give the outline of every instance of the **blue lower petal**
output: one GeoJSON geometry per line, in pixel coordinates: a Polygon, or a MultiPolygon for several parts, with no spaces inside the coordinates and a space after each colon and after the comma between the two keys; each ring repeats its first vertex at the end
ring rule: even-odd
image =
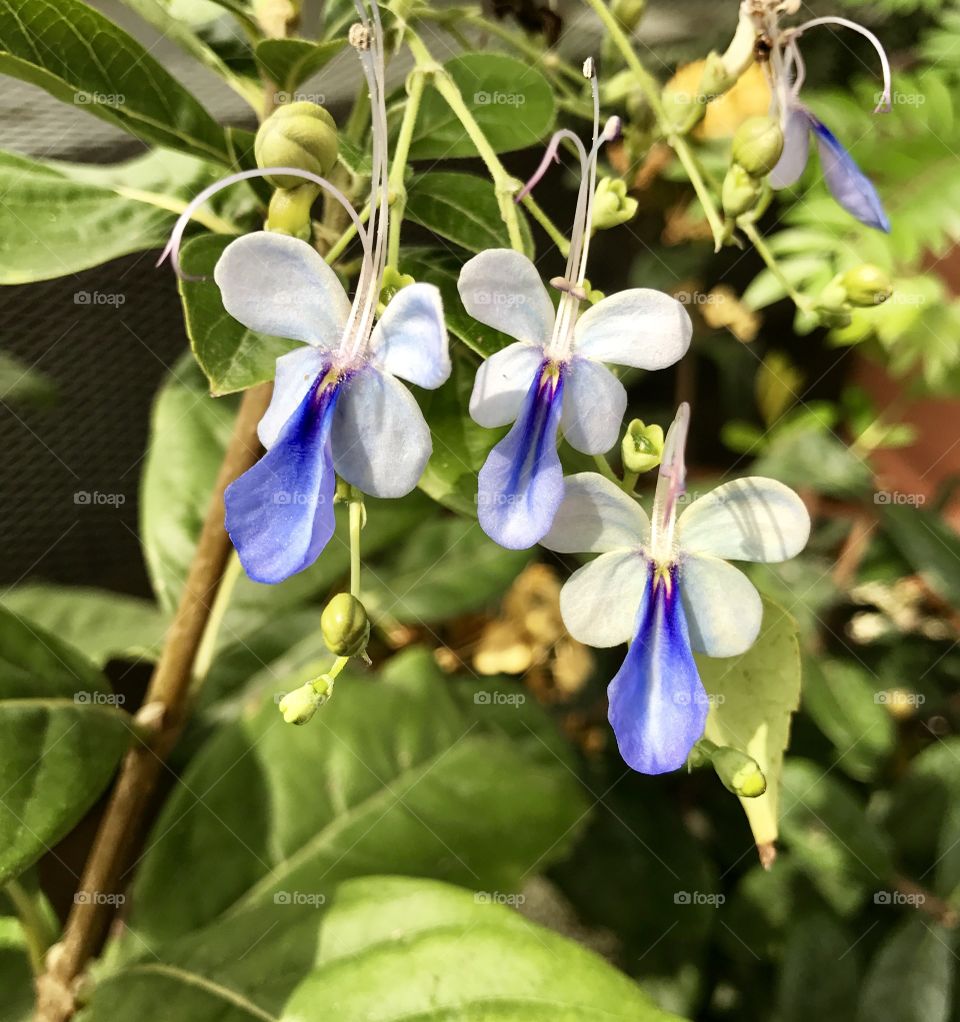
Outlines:
{"type": "Polygon", "coordinates": [[[333,502],[335,483],[330,437],[333,414],[341,389],[341,383],[324,386],[325,371],[319,374],[314,384],[284,426],[274,444],[259,462],[228,486],[225,492],[226,527],[248,577],[258,582],[277,583],[312,565],[334,532],[333,502]]]}
{"type": "Polygon", "coordinates": [[[824,178],[835,200],[852,215],[866,225],[890,233],[890,224],[875,188],[839,141],[825,125],[810,114],[811,125],[817,141],[824,178]]]}
{"type": "Polygon", "coordinates": [[[676,770],[683,766],[693,745],[703,735],[709,703],[691,652],[687,626],[681,602],[676,569],[660,575],[652,564],[649,578],[637,616],[637,632],[621,668],[608,687],[609,706],[608,717],[616,736],[621,756],[631,768],[644,774],[658,774],[676,770]]]}
{"type": "Polygon", "coordinates": [[[510,549],[524,549],[532,546],[548,532],[563,497],[564,487],[562,470],[557,452],[557,432],[561,416],[564,384],[563,367],[555,373],[544,372],[550,363],[540,365],[524,400],[519,416],[507,436],[492,449],[478,477],[478,519],[484,531],[500,545],[510,549]]]}

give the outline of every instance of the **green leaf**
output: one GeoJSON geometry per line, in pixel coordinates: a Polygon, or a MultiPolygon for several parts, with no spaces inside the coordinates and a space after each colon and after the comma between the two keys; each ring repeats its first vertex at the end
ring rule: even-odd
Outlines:
{"type": "Polygon", "coordinates": [[[883,701],[877,699],[878,689],[872,682],[869,674],[854,661],[809,657],[804,663],[804,708],[820,729],[835,744],[837,765],[853,778],[862,781],[874,778],[888,756],[892,754],[896,741],[895,725],[883,701]]]}
{"type": "Polygon", "coordinates": [[[0,71],[39,86],[63,102],[73,104],[144,140],[229,165],[230,160],[222,128],[143,46],[101,14],[78,0],[0,0],[0,71]]]}
{"type": "Polygon", "coordinates": [[[0,608],[0,791],[4,792],[0,805],[0,884],[20,873],[71,830],[107,785],[130,737],[130,730],[105,679],[84,657],[48,634],[0,608]]]}
{"type": "Polygon", "coordinates": [[[12,406],[23,405],[35,408],[47,408],[55,403],[58,391],[53,381],[43,373],[4,352],[0,352],[0,401],[12,406]]]}
{"type": "Polygon", "coordinates": [[[497,598],[517,576],[530,558],[530,551],[510,551],[497,545],[485,535],[476,521],[459,518],[445,518],[428,522],[412,533],[393,558],[374,573],[366,573],[362,579],[362,599],[373,620],[426,623],[435,623],[482,608],[497,598]]]}
{"type": "MultiPolygon", "coordinates": [[[[465,714],[428,651],[411,650],[393,659],[376,681],[353,674],[340,677],[334,696],[309,725],[299,728],[282,724],[273,698],[267,697],[259,712],[220,730],[193,760],[163,810],[136,881],[132,927],[148,943],[190,931],[224,913],[273,900],[277,891],[326,892],[341,878],[377,871],[452,879],[485,890],[513,891],[527,872],[565,854],[586,807],[578,783],[568,763],[536,736],[551,729],[544,716],[524,707],[536,724],[523,741],[503,734],[495,713],[491,727],[484,726],[480,704],[465,714]]],[[[319,663],[331,662],[319,636],[301,649],[301,669],[273,677],[273,688],[284,690],[319,663]]]]}
{"type": "Polygon", "coordinates": [[[811,1018],[821,1022],[847,1022],[854,1017],[857,1008],[860,978],[856,954],[850,954],[855,941],[828,913],[816,912],[798,919],[790,929],[782,964],[777,1000],[779,1009],[776,1016],[778,1022],[808,1022],[811,1018]]]}
{"type": "Polygon", "coordinates": [[[233,238],[208,234],[192,239],[182,250],[180,258],[185,275],[206,278],[201,280],[181,279],[179,285],[187,331],[195,357],[206,375],[213,395],[220,396],[240,391],[274,378],[276,358],[300,346],[299,342],[258,334],[243,326],[224,309],[219,289],[213,278],[213,269],[221,254],[233,238]]]}
{"type": "Polygon", "coordinates": [[[805,872],[823,896],[839,914],[848,914],[857,909],[870,894],[889,888],[894,874],[894,870],[889,842],[868,818],[863,808],[847,788],[820,765],[810,761],[791,759],[785,765],[783,773],[783,807],[781,817],[781,832],[794,860],[805,872]]]}
{"type": "Polygon", "coordinates": [[[0,1022],[29,1022],[33,1015],[32,1010],[35,996],[32,972],[19,920],[12,916],[0,915],[0,986],[5,994],[0,1005],[0,1022]]]}
{"type": "Polygon", "coordinates": [[[780,792],[780,776],[784,752],[789,742],[791,717],[799,705],[801,672],[796,622],[774,602],[764,599],[763,618],[760,634],[751,648],[739,657],[726,659],[696,656],[701,679],[711,700],[704,736],[719,745],[732,746],[752,756],[760,766],[767,780],[767,791],[758,797],[740,799],[758,848],[770,845],[777,839],[780,792]]]}
{"type": "MultiPolygon", "coordinates": [[[[178,197],[189,198],[217,176],[213,168],[205,162],[170,151],[158,150],[119,165],[90,167],[66,163],[36,161],[13,153],[0,152],[0,192],[4,196],[0,215],[0,284],[25,283],[68,275],[132,252],[162,247],[178,214],[166,207],[178,197]]],[[[90,295],[79,291],[73,298],[78,305],[89,304],[90,295]]]]}
{"type": "Polygon", "coordinates": [[[338,139],[338,160],[353,174],[360,177],[366,177],[370,175],[372,170],[372,159],[370,154],[341,134],[338,139]]]}
{"type": "Polygon", "coordinates": [[[433,443],[433,451],[418,485],[430,497],[459,514],[476,517],[477,475],[492,447],[502,436],[505,431],[486,429],[476,424],[467,411],[477,366],[461,349],[455,348],[452,354],[452,375],[445,385],[435,391],[418,391],[417,396],[425,418],[430,427],[433,443]]]}
{"type": "Polygon", "coordinates": [[[295,898],[244,912],[164,950],[160,961],[144,958],[100,979],[82,1022],[108,1022],[135,1018],[143,1022],[174,1018],[181,1022],[305,1022],[334,1019],[338,1022],[411,1022],[415,1019],[450,1022],[678,1022],[677,1018],[660,1011],[636,985],[595,954],[487,899],[441,883],[397,877],[370,876],[331,886],[323,904],[295,904],[295,898]]]}
{"type": "Polygon", "coordinates": [[[803,428],[795,430],[779,431],[752,467],[755,474],[769,476],[794,487],[813,488],[818,492],[842,498],[860,497],[869,490],[873,477],[868,465],[833,434],[820,428],[803,428]]]}
{"type": "Polygon", "coordinates": [[[883,521],[888,534],[898,549],[935,593],[952,605],[960,605],[960,540],[952,529],[936,514],[915,505],[883,505],[883,521]]]}
{"type": "Polygon", "coordinates": [[[141,485],[140,502],[140,528],[144,555],[155,594],[162,609],[171,613],[175,608],[191,562],[199,533],[233,423],[235,405],[230,401],[214,400],[209,397],[203,377],[191,358],[185,355],[176,365],[159,392],[152,413],[150,439],[141,485]]]}
{"type": "MultiPolygon", "coordinates": [[[[530,64],[502,54],[488,53],[466,53],[449,61],[443,66],[459,89],[462,97],[495,152],[501,153],[527,148],[544,139],[553,126],[555,113],[553,90],[543,75],[530,64]]],[[[417,121],[410,152],[411,160],[437,160],[478,156],[477,151],[459,120],[438,92],[429,88],[425,93],[417,121]]]]}
{"type": "Polygon", "coordinates": [[[930,923],[918,914],[903,922],[882,944],[869,968],[862,987],[857,1022],[876,1022],[879,1018],[886,1022],[946,1022],[951,1016],[951,997],[956,975],[955,957],[951,946],[956,938],[952,932],[930,923]]]}
{"type": "MultiPolygon", "coordinates": [[[[493,184],[487,179],[464,173],[432,172],[416,178],[409,184],[406,208],[407,217],[441,237],[471,252],[478,253],[490,248],[511,248],[507,229],[502,219],[493,184]]],[[[533,242],[528,223],[522,212],[517,210],[526,254],[532,258],[534,254],[533,242]]]]}
{"type": "Polygon", "coordinates": [[[457,288],[457,282],[463,262],[450,252],[434,248],[413,248],[403,250],[401,257],[401,270],[412,275],[418,280],[434,284],[441,292],[446,323],[449,331],[480,356],[486,358],[513,342],[513,338],[480,323],[468,315],[461,302],[457,288]]]}
{"type": "Polygon", "coordinates": [[[8,590],[0,600],[5,608],[30,621],[70,644],[100,667],[112,659],[155,660],[167,625],[167,619],[153,603],[132,596],[90,588],[71,588],[42,584],[26,584],[8,590]]]}
{"type": "Polygon", "coordinates": [[[347,44],[346,37],[318,43],[297,39],[267,39],[258,44],[255,51],[257,63],[266,75],[276,83],[281,92],[292,93],[305,81],[326,66],[347,44]]]}

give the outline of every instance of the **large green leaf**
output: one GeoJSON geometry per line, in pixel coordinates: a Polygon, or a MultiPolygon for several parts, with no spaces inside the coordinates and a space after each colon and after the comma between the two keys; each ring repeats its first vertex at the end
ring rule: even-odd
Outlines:
{"type": "Polygon", "coordinates": [[[902,504],[888,505],[883,509],[883,521],[889,535],[902,554],[941,598],[956,606],[960,603],[960,540],[952,529],[937,515],[920,507],[902,504]]]}
{"type": "MultiPolygon", "coordinates": [[[[406,214],[409,219],[427,228],[437,235],[471,252],[478,253],[490,248],[510,248],[510,239],[500,214],[496,193],[490,180],[470,174],[438,171],[428,173],[415,178],[408,187],[406,214]]],[[[522,211],[518,210],[525,251],[532,259],[534,253],[532,236],[522,211]]]]}
{"type": "Polygon", "coordinates": [[[230,159],[222,127],[210,115],[143,46],[101,14],[78,0],[0,0],[0,71],[39,86],[63,102],[73,104],[144,140],[228,164],[230,159]]]}
{"type": "Polygon", "coordinates": [[[3,606],[70,644],[100,667],[112,659],[155,659],[168,622],[167,617],[151,602],[127,595],[91,588],[63,587],[38,583],[19,586],[7,591],[0,600],[3,606]]]}
{"type": "Polygon", "coordinates": [[[0,914],[0,987],[4,994],[0,1007],[0,1022],[27,1022],[32,1016],[34,997],[33,979],[26,946],[20,923],[15,917],[0,914]]]}
{"type": "Polygon", "coordinates": [[[446,518],[428,522],[412,533],[390,561],[365,574],[362,580],[362,598],[373,620],[433,623],[483,608],[501,594],[516,577],[530,558],[530,552],[505,550],[488,538],[475,520],[446,518]]]}
{"type": "Polygon", "coordinates": [[[801,672],[796,622],[781,608],[765,598],[761,632],[753,646],[740,657],[724,659],[696,657],[702,681],[712,701],[704,736],[720,745],[732,746],[748,753],[758,762],[767,780],[767,791],[759,797],[740,799],[758,847],[769,846],[776,840],[780,793],[780,775],[784,752],[789,742],[791,718],[799,703],[801,672]]]}
{"type": "Polygon", "coordinates": [[[213,279],[213,270],[221,254],[233,238],[208,234],[192,239],[181,251],[181,265],[187,277],[203,277],[199,280],[181,279],[179,287],[183,304],[186,328],[195,357],[209,380],[211,392],[216,396],[233,393],[274,378],[276,359],[301,343],[254,333],[227,313],[223,306],[219,289],[213,279]]]}
{"type": "Polygon", "coordinates": [[[433,499],[461,514],[477,517],[477,475],[492,447],[502,437],[504,430],[485,429],[473,421],[467,410],[477,368],[476,361],[461,349],[452,351],[452,373],[450,379],[435,391],[418,391],[417,397],[432,434],[433,450],[418,486],[433,499]]]}
{"type": "Polygon", "coordinates": [[[861,906],[868,896],[889,890],[895,873],[889,842],[867,816],[863,808],[849,789],[818,764],[808,760],[789,759],[783,770],[783,805],[780,830],[793,859],[805,872],[823,896],[839,914],[847,914],[861,906]]]}
{"type": "MultiPolygon", "coordinates": [[[[65,163],[39,161],[0,151],[0,192],[4,199],[0,212],[0,284],[24,283],[67,275],[132,252],[162,247],[177,215],[165,206],[177,198],[189,198],[214,178],[214,169],[206,162],[167,150],[159,150],[117,166],[87,167],[65,163]]],[[[73,298],[80,306],[96,300],[82,291],[73,298]]]]}
{"type": "MultiPolygon", "coordinates": [[[[527,871],[542,868],[567,850],[586,807],[577,780],[555,745],[537,736],[551,727],[533,705],[523,705],[524,737],[506,735],[496,711],[485,725],[484,707],[499,705],[492,699],[474,704],[466,713],[428,652],[413,650],[393,659],[377,680],[350,673],[339,678],[333,698],[306,727],[283,724],[269,689],[258,712],[220,730],[195,757],[162,812],[137,879],[131,923],[140,938],[151,942],[185,933],[221,915],[273,899],[279,891],[327,892],[339,879],[373,871],[435,876],[487,890],[514,891],[527,871]]],[[[266,680],[273,692],[286,690],[332,661],[319,636],[300,646],[300,669],[290,664],[266,680]]]]}
{"type": "MultiPolygon", "coordinates": [[[[256,48],[257,63],[265,74],[276,83],[281,93],[291,94],[305,81],[318,72],[347,45],[346,37],[318,43],[300,39],[268,39],[259,43],[256,48]]],[[[277,98],[282,101],[295,99],[293,94],[277,98]]]]}
{"type": "Polygon", "coordinates": [[[128,1019],[151,1022],[175,1018],[180,1022],[311,1022],[322,1019],[346,1022],[588,1022],[677,1022],[676,1017],[659,1010],[641,989],[598,956],[490,900],[444,884],[406,878],[370,876],[330,887],[323,903],[297,904],[300,892],[288,891],[289,898],[238,915],[162,951],[160,961],[145,958],[103,978],[80,1022],[117,1022],[128,1019]]]}
{"type": "Polygon", "coordinates": [[[132,734],[105,679],[85,658],[47,633],[0,608],[0,792],[0,884],[25,869],[72,828],[106,786],[132,734]]]}
{"type": "MultiPolygon", "coordinates": [[[[541,73],[530,64],[503,54],[487,53],[467,53],[449,60],[444,66],[493,149],[499,153],[526,148],[543,139],[553,126],[555,112],[553,90],[541,73]]],[[[423,98],[410,151],[412,160],[435,160],[477,156],[477,150],[464,130],[461,122],[437,91],[428,88],[423,98]]]]}
{"type": "Polygon", "coordinates": [[[926,920],[919,914],[903,922],[882,944],[867,973],[861,992],[857,1022],[874,1022],[880,1018],[885,1022],[946,1022],[951,1016],[951,997],[956,975],[956,959],[951,946],[956,939],[953,933],[926,920]]]}
{"type": "Polygon", "coordinates": [[[143,552],[156,596],[162,608],[171,613],[174,609],[187,574],[225,448],[232,428],[235,406],[231,401],[217,401],[210,398],[203,377],[188,355],[179,361],[160,390],[153,409],[149,446],[145,461],[140,494],[140,521],[143,552]]]}
{"type": "Polygon", "coordinates": [[[783,960],[778,993],[778,1022],[808,1022],[811,1018],[821,1022],[850,1022],[856,1012],[860,978],[856,953],[850,954],[855,941],[834,918],[824,912],[814,912],[797,920],[790,929],[783,960]]]}

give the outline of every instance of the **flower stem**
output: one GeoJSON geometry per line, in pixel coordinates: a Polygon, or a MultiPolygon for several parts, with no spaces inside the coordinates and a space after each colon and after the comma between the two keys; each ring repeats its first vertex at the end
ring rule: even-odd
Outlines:
{"type": "Polygon", "coordinates": [[[738,227],[742,230],[770,270],[784,289],[787,294],[801,311],[808,311],[810,307],[810,301],[795,288],[786,277],[766,243],[764,239],[752,222],[744,221],[738,221],[738,227]]]}
{"type": "Polygon", "coordinates": [[[193,672],[193,684],[196,689],[202,684],[213,662],[218,636],[237,581],[242,573],[242,566],[235,549],[230,555],[214,599],[201,642],[196,655],[193,672]]]}
{"type": "Polygon", "coordinates": [[[620,486],[621,482],[611,467],[605,456],[600,454],[594,456],[594,460],[600,472],[609,480],[620,486]]]}
{"type": "Polygon", "coordinates": [[[404,178],[414,131],[426,82],[426,73],[417,66],[409,75],[407,81],[407,100],[396,143],[388,181],[388,189],[391,211],[389,230],[387,266],[398,270],[400,237],[406,202],[406,193],[404,178]]]}
{"type": "Polygon", "coordinates": [[[363,505],[361,499],[351,499],[349,505],[350,572],[350,594],[358,600],[360,595],[361,547],[361,532],[363,520],[363,505]]]}
{"type": "Polygon", "coordinates": [[[445,101],[460,122],[484,163],[492,179],[502,220],[506,226],[511,247],[518,252],[523,252],[523,240],[514,197],[521,184],[507,173],[470,109],[465,102],[456,83],[442,65],[436,62],[421,39],[411,32],[408,37],[408,44],[418,69],[430,76],[431,83],[445,101]]]}
{"type": "Polygon", "coordinates": [[[33,895],[17,880],[10,880],[4,889],[15,911],[23,932],[27,955],[34,976],[42,975],[44,968],[44,959],[47,951],[56,938],[38,903],[38,896],[33,895]]]}
{"type": "Polygon", "coordinates": [[[723,221],[716,204],[703,178],[696,160],[684,137],[669,123],[660,95],[660,88],[656,80],[644,67],[637,56],[629,39],[603,0],[586,0],[587,4],[595,11],[626,62],[655,115],[660,129],[667,143],[676,154],[684,168],[699,199],[712,231],[717,252],[722,247],[725,237],[723,221]]]}
{"type": "MultiPolygon", "coordinates": [[[[352,220],[326,253],[324,257],[326,262],[331,265],[335,264],[357,233],[357,226],[352,220]]],[[[368,202],[359,213],[359,220],[361,224],[367,224],[371,210],[368,202]]]]}
{"type": "Polygon", "coordinates": [[[566,236],[561,232],[529,193],[521,200],[522,204],[553,241],[564,258],[569,255],[570,243],[566,236]]]}

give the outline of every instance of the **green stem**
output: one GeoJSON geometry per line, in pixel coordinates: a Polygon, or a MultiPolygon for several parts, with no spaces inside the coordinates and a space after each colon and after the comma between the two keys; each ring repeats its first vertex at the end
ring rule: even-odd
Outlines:
{"type": "Polygon", "coordinates": [[[46,953],[56,939],[56,935],[51,933],[51,927],[38,906],[36,898],[17,881],[13,880],[7,883],[5,890],[14,908],[23,931],[27,954],[33,974],[37,977],[43,973],[46,953]]]}
{"type": "MultiPolygon", "coordinates": [[[[111,188],[118,196],[160,208],[179,215],[186,210],[188,203],[168,195],[128,187],[121,185],[115,185],[111,188]]],[[[240,233],[238,226],[202,207],[193,211],[190,218],[216,233],[227,234],[240,233]]]]}
{"type": "MultiPolygon", "coordinates": [[[[352,219],[351,222],[327,252],[324,258],[328,264],[333,265],[342,254],[357,233],[357,229],[352,219]]],[[[359,219],[362,224],[368,222],[371,210],[368,202],[359,213],[359,219]]]]}
{"type": "Polygon", "coordinates": [[[639,473],[627,471],[625,471],[621,485],[622,489],[629,494],[633,493],[639,478],[639,473]]]}
{"type": "Polygon", "coordinates": [[[587,4],[595,11],[628,65],[657,119],[659,128],[667,143],[676,154],[687,173],[703,208],[713,234],[717,251],[722,247],[725,237],[723,221],[717,206],[704,181],[695,158],[686,141],[669,122],[661,100],[659,84],[640,62],[629,39],[602,0],[586,0],[587,4]]]}
{"type": "Polygon", "coordinates": [[[455,82],[442,65],[436,62],[420,38],[410,32],[408,44],[418,69],[431,76],[431,83],[445,101],[460,122],[484,163],[492,179],[502,219],[507,228],[511,247],[518,252],[523,252],[523,241],[514,196],[520,186],[506,171],[463,98],[455,82]]]}
{"type": "Polygon", "coordinates": [[[358,600],[360,595],[361,547],[361,532],[363,520],[363,503],[358,499],[352,499],[349,504],[350,570],[350,594],[358,600]]]}
{"type": "Polygon", "coordinates": [[[807,311],[810,307],[810,301],[795,288],[786,277],[777,262],[775,257],[753,223],[742,220],[738,222],[738,226],[750,241],[767,266],[777,279],[785,291],[801,311],[807,311]]]}
{"type": "Polygon", "coordinates": [[[388,181],[389,200],[391,204],[388,245],[388,257],[387,266],[397,270],[399,261],[400,234],[406,206],[406,192],[404,179],[409,152],[426,82],[426,73],[418,67],[413,70],[408,77],[407,84],[408,97],[396,143],[388,181]]]}
{"type": "Polygon", "coordinates": [[[242,565],[235,549],[229,558],[203,633],[203,636],[194,661],[193,684],[195,688],[199,687],[205,679],[213,662],[219,633],[228,608],[237,581],[242,573],[242,565]]]}
{"type": "Polygon", "coordinates": [[[594,455],[594,461],[600,471],[605,477],[619,486],[621,483],[619,478],[618,478],[609,464],[605,456],[601,455],[594,455]]]}
{"type": "Polygon", "coordinates": [[[553,223],[529,193],[521,200],[522,204],[548,235],[565,258],[569,255],[570,242],[566,237],[553,223]]]}

